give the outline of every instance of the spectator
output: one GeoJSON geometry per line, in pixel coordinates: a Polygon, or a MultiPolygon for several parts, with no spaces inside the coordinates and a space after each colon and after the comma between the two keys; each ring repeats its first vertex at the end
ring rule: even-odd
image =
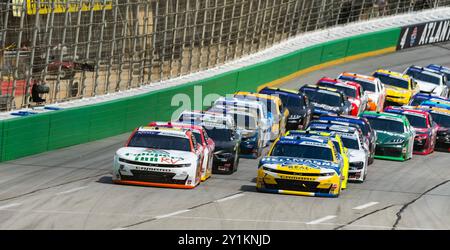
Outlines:
{"type": "Polygon", "coordinates": [[[378,9],[378,16],[382,16],[386,15],[387,8],[388,4],[387,0],[376,0],[375,4],[378,9]]]}
{"type": "Polygon", "coordinates": [[[44,93],[48,93],[49,88],[45,84],[46,83],[36,83],[32,85],[31,96],[32,101],[38,103],[42,103],[46,101],[46,99],[41,98],[40,94],[44,93]]]}

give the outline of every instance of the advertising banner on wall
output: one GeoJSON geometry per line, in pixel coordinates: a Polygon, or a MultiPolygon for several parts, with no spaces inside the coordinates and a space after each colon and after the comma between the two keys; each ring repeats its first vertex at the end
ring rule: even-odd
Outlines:
{"type": "Polygon", "coordinates": [[[104,9],[108,10],[112,10],[112,0],[83,0],[79,1],[59,0],[49,0],[45,1],[29,0],[13,0],[12,4],[13,10],[13,16],[20,17],[22,14],[22,9],[25,3],[27,15],[35,15],[38,13],[42,15],[54,13],[77,12],[80,10],[83,11],[99,11],[104,9]]]}
{"type": "Polygon", "coordinates": [[[400,50],[419,46],[441,42],[450,41],[450,20],[439,20],[441,21],[436,21],[424,23],[402,27],[399,39],[397,46],[397,50],[400,50]]]}

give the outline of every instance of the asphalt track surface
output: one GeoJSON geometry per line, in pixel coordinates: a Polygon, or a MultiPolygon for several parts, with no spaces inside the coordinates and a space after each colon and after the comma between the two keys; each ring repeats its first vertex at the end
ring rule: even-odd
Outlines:
{"type": "MultiPolygon", "coordinates": [[[[414,155],[412,160],[401,162],[377,160],[369,167],[367,180],[363,184],[350,183],[339,198],[322,198],[272,194],[255,192],[256,160],[241,159],[238,171],[232,175],[215,175],[193,190],[185,190],[119,185],[111,184],[111,171],[114,152],[123,144],[129,133],[102,140],[53,151],[0,164],[0,229],[240,229],[418,229],[450,229],[450,153],[436,153],[426,156],[414,155]]],[[[450,66],[450,43],[419,48],[348,63],[318,71],[286,83],[283,87],[296,88],[305,83],[313,83],[322,76],[335,76],[344,70],[368,74],[378,68],[384,68],[402,71],[411,64],[425,65],[435,63],[450,66]]]]}

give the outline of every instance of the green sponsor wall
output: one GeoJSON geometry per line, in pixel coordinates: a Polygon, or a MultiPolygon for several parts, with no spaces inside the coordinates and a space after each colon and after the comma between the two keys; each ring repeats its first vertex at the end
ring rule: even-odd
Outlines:
{"type": "MultiPolygon", "coordinates": [[[[186,94],[193,101],[195,86],[201,86],[203,96],[213,93],[221,95],[229,94],[238,91],[255,91],[258,86],[275,80],[312,66],[351,56],[396,46],[400,32],[400,28],[386,30],[328,42],[310,47],[260,63],[206,79],[145,94],[87,106],[39,114],[26,117],[21,117],[0,122],[0,161],[6,161],[47,151],[93,141],[127,132],[150,121],[170,119],[174,111],[179,109],[178,102],[172,107],[172,98],[178,94],[186,94]]],[[[196,109],[203,109],[192,103],[190,107],[196,109]]]]}

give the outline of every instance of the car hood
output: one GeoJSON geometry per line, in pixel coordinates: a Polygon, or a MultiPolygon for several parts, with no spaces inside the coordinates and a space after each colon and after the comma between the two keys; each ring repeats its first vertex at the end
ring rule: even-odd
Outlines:
{"type": "Polygon", "coordinates": [[[406,135],[402,133],[387,132],[387,131],[376,130],[377,136],[377,144],[383,144],[388,143],[393,140],[396,139],[401,139],[406,140],[406,135]]]}
{"type": "Polygon", "coordinates": [[[407,96],[409,94],[409,90],[401,88],[388,85],[384,85],[386,86],[386,91],[387,95],[394,96],[407,96]]]}
{"type": "Polygon", "coordinates": [[[340,111],[341,109],[340,107],[327,105],[325,104],[321,104],[313,102],[314,103],[311,103],[314,109],[314,111],[320,110],[336,112],[340,111]]]}
{"type": "Polygon", "coordinates": [[[431,92],[436,91],[434,90],[440,86],[434,84],[418,80],[416,80],[419,86],[420,90],[420,91],[428,93],[433,93],[431,92]]]}
{"type": "Polygon", "coordinates": [[[348,149],[348,154],[350,162],[360,161],[365,162],[366,154],[366,152],[364,150],[348,149]]]}
{"type": "Polygon", "coordinates": [[[236,142],[234,141],[215,141],[215,150],[216,152],[221,151],[225,151],[232,152],[234,151],[236,146],[236,142]]]}
{"type": "Polygon", "coordinates": [[[321,169],[331,169],[335,171],[339,174],[340,172],[340,168],[339,164],[330,161],[320,160],[306,159],[289,157],[269,156],[261,159],[260,165],[268,166],[273,168],[278,167],[284,167],[307,166],[308,168],[321,169]]]}
{"type": "Polygon", "coordinates": [[[147,148],[129,147],[121,147],[116,153],[117,156],[123,159],[131,161],[135,161],[145,163],[150,163],[166,165],[181,164],[187,164],[192,162],[198,158],[194,153],[185,151],[169,150],[151,149],[147,148]]]}

